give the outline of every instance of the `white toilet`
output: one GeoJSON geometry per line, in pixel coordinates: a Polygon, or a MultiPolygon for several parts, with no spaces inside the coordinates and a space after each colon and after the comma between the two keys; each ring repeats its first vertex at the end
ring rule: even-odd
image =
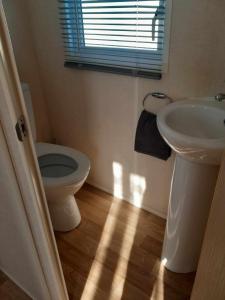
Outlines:
{"type": "MultiPolygon", "coordinates": [[[[73,229],[78,226],[81,220],[80,214],[74,195],[81,187],[85,181],[89,173],[90,167],[90,162],[86,155],[71,148],[53,144],[45,143],[36,143],[36,151],[44,186],[51,218],[54,230],[59,231],[68,231],[73,229]]],[[[33,138],[36,142],[36,132],[35,121],[33,112],[31,96],[28,84],[22,83],[22,89],[30,120],[33,138]]]]}

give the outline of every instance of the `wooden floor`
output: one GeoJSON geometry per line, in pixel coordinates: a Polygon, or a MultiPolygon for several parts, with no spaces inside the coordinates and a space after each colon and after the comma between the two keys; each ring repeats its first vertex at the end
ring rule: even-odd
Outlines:
{"type": "MultiPolygon", "coordinates": [[[[194,279],[194,274],[177,274],[167,271],[160,263],[160,257],[165,226],[164,220],[143,210],[136,208],[124,201],[119,200],[89,185],[85,185],[76,196],[77,202],[82,214],[82,222],[77,229],[67,233],[55,233],[69,295],[71,300],[79,299],[86,300],[129,300],[178,300],[189,299],[194,279]]],[[[0,300],[26,300],[31,299],[6,276],[0,272],[0,300]]]]}
{"type": "Polygon", "coordinates": [[[178,300],[189,299],[194,279],[194,274],[178,274],[167,271],[160,263],[160,257],[165,226],[165,221],[158,217],[143,210],[136,208],[124,201],[120,201],[105,193],[86,184],[76,195],[77,202],[82,214],[82,222],[77,229],[67,233],[56,233],[56,238],[70,299],[97,300],[117,300],[121,299],[138,300],[152,299],[161,300],[178,300]]]}
{"type": "Polygon", "coordinates": [[[4,274],[0,271],[0,299],[3,300],[27,300],[32,299],[29,297],[16,285],[4,274]]]}

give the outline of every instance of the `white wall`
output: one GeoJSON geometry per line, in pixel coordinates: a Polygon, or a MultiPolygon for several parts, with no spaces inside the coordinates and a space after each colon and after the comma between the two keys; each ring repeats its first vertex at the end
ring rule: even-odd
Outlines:
{"type": "Polygon", "coordinates": [[[38,140],[46,141],[51,139],[51,134],[50,127],[47,114],[47,107],[43,91],[39,70],[37,59],[34,47],[32,34],[31,31],[29,19],[29,14],[27,10],[26,2],[23,0],[3,0],[3,3],[9,28],[11,38],[17,63],[18,70],[21,81],[26,82],[31,86],[32,92],[33,105],[35,110],[35,117],[37,125],[37,136],[38,140]]]}
{"type": "Polygon", "coordinates": [[[162,91],[177,99],[188,96],[196,96],[213,95],[224,89],[225,75],[225,24],[224,20],[225,2],[217,0],[204,0],[200,1],[192,0],[173,0],[173,6],[170,51],[169,64],[169,70],[162,80],[158,81],[87,71],[80,71],[63,68],[63,51],[58,20],[57,0],[27,0],[32,23],[35,45],[48,103],[54,138],[60,143],[74,147],[88,154],[92,163],[92,167],[89,181],[109,191],[113,191],[115,181],[118,189],[120,180],[122,184],[122,196],[129,199],[144,192],[144,179],[146,184],[142,206],[161,215],[166,215],[169,194],[172,166],[172,160],[165,162],[133,151],[134,137],[137,120],[142,108],[141,103],[145,94],[150,91],[162,91]],[[122,168],[122,178],[114,178],[112,168],[113,162],[118,162],[122,168]]]}

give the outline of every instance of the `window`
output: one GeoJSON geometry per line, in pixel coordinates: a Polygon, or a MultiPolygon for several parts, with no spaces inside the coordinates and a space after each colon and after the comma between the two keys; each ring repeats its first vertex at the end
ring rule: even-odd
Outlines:
{"type": "Polygon", "coordinates": [[[59,0],[60,20],[62,31],[65,53],[65,66],[73,66],[81,68],[138,76],[148,77],[160,79],[165,66],[165,58],[166,54],[165,45],[165,18],[168,10],[167,5],[168,0],[100,0],[59,0]]]}

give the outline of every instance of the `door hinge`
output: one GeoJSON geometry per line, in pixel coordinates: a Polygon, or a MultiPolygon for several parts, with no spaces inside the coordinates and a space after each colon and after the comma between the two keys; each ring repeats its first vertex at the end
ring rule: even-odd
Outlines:
{"type": "Polygon", "coordinates": [[[27,135],[27,131],[25,121],[23,116],[19,117],[19,118],[15,126],[16,131],[18,139],[18,140],[22,142],[27,135]]]}

